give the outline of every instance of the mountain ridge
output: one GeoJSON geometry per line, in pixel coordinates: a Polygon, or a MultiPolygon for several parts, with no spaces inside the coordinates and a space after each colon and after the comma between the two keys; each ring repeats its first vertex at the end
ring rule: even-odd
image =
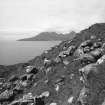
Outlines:
{"type": "Polygon", "coordinates": [[[67,34],[63,34],[61,33],[59,34],[55,32],[42,32],[37,35],[30,38],[26,38],[18,40],[19,41],[61,41],[71,39],[75,36],[76,33],[73,31],[67,34]]]}

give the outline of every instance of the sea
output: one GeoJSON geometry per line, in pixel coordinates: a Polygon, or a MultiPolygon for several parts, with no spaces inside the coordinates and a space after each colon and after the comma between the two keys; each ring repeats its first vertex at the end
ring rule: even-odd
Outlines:
{"type": "Polygon", "coordinates": [[[59,41],[0,41],[0,65],[12,65],[14,64],[27,62],[29,60],[33,59],[35,57],[40,55],[40,54],[54,46],[59,44],[61,42],[59,41]]]}

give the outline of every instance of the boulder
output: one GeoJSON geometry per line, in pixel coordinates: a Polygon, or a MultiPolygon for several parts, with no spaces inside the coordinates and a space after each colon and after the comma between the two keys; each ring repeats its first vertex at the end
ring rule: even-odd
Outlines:
{"type": "Polygon", "coordinates": [[[92,63],[93,63],[97,61],[95,58],[96,57],[94,57],[90,54],[83,54],[85,55],[81,55],[79,59],[81,60],[81,63],[87,63],[85,64],[92,63]]]}
{"type": "Polygon", "coordinates": [[[95,42],[93,45],[94,48],[98,48],[102,47],[102,42],[95,42]]]}
{"type": "Polygon", "coordinates": [[[87,40],[80,44],[80,47],[84,47],[83,48],[87,46],[91,47],[93,44],[91,40],[87,40]]]}
{"type": "Polygon", "coordinates": [[[90,53],[96,60],[100,58],[102,55],[103,49],[97,49],[90,52],[90,53]]]}
{"type": "Polygon", "coordinates": [[[76,48],[74,45],[71,45],[67,50],[67,52],[70,54],[68,55],[72,55],[74,52],[76,48]]]}

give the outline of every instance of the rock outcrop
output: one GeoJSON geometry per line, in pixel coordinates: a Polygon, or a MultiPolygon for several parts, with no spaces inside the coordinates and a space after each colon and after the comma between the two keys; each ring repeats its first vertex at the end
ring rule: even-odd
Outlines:
{"type": "Polygon", "coordinates": [[[25,64],[22,64],[19,66],[13,71],[9,73],[8,71],[8,77],[4,76],[0,79],[0,105],[104,105],[105,103],[105,24],[103,23],[101,24],[96,24],[92,26],[85,30],[84,30],[77,34],[75,38],[69,41],[64,41],[59,44],[60,45],[55,46],[49,50],[44,52],[42,55],[36,57],[35,59],[31,60],[25,64]]]}

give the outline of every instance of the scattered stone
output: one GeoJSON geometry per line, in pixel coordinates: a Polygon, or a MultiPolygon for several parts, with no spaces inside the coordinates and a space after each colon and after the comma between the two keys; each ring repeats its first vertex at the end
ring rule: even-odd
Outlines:
{"type": "Polygon", "coordinates": [[[9,104],[10,105],[34,105],[34,98],[33,100],[31,99],[25,99],[21,98],[23,99],[16,100],[9,104]]]}
{"type": "Polygon", "coordinates": [[[25,81],[21,81],[21,85],[24,87],[26,87],[30,85],[30,84],[27,80],[25,81]]]}
{"type": "Polygon", "coordinates": [[[44,60],[44,64],[46,67],[51,65],[51,60],[48,60],[46,57],[44,60]]]}
{"type": "Polygon", "coordinates": [[[80,47],[84,47],[83,48],[87,46],[91,47],[93,44],[91,40],[87,40],[85,41],[82,43],[81,43],[80,47]]]}
{"type": "Polygon", "coordinates": [[[53,103],[55,102],[51,103],[49,104],[51,105],[57,105],[57,103],[53,103]]]}
{"type": "Polygon", "coordinates": [[[31,73],[35,74],[38,73],[38,69],[36,67],[32,66],[27,66],[26,71],[27,73],[31,73]]]}
{"type": "Polygon", "coordinates": [[[52,69],[53,68],[49,67],[46,69],[46,73],[50,72],[52,69]]]}
{"type": "Polygon", "coordinates": [[[83,49],[79,49],[81,48],[77,49],[75,53],[74,54],[75,56],[79,58],[84,55],[83,49]]]}
{"type": "Polygon", "coordinates": [[[13,82],[19,79],[16,75],[14,75],[10,77],[9,80],[11,82],[13,82]]]}
{"type": "Polygon", "coordinates": [[[4,84],[3,82],[2,88],[10,89],[11,87],[11,83],[9,82],[5,82],[4,84]]]}
{"type": "Polygon", "coordinates": [[[55,83],[56,84],[62,85],[63,84],[65,80],[65,76],[62,76],[62,77],[56,80],[55,83]]]}
{"type": "Polygon", "coordinates": [[[75,46],[71,45],[73,46],[71,46],[66,50],[59,53],[59,57],[63,58],[69,56],[71,56],[75,50],[75,46]]]}
{"type": "Polygon", "coordinates": [[[55,90],[58,92],[60,88],[60,87],[57,83],[55,86],[55,90]]]}
{"type": "Polygon", "coordinates": [[[74,45],[71,45],[67,50],[67,52],[70,54],[68,55],[72,55],[74,52],[76,48],[74,45]]]}
{"type": "Polygon", "coordinates": [[[80,59],[82,63],[88,63],[86,64],[91,63],[97,62],[96,61],[95,56],[94,58],[91,54],[87,54],[87,53],[83,55],[78,59],[80,59]]]}
{"type": "Polygon", "coordinates": [[[48,50],[45,50],[44,53],[47,54],[48,52],[48,50]]]}
{"type": "Polygon", "coordinates": [[[45,105],[44,99],[39,97],[40,98],[36,98],[35,103],[35,105],[45,105]]]}
{"type": "Polygon", "coordinates": [[[10,98],[14,96],[14,94],[12,90],[6,90],[0,94],[0,102],[8,100],[10,100],[10,98]]]}
{"type": "Polygon", "coordinates": [[[86,105],[88,103],[87,100],[89,93],[89,89],[88,89],[84,87],[83,87],[81,91],[80,92],[79,98],[78,99],[78,103],[79,101],[82,105],[86,105]]]}
{"type": "Polygon", "coordinates": [[[33,93],[29,93],[23,96],[24,101],[25,100],[33,100],[34,98],[32,94],[33,93]]]}
{"type": "Polygon", "coordinates": [[[84,84],[85,82],[85,81],[83,77],[84,76],[80,76],[80,82],[81,80],[84,84]]]}
{"type": "Polygon", "coordinates": [[[74,75],[73,73],[71,74],[70,75],[70,79],[73,79],[74,75]]]}
{"type": "Polygon", "coordinates": [[[101,49],[97,49],[95,50],[90,52],[90,53],[95,59],[99,59],[102,55],[103,50],[101,49]]]}
{"type": "Polygon", "coordinates": [[[27,66],[26,68],[26,72],[29,73],[33,68],[33,66],[27,66]]]}
{"type": "Polygon", "coordinates": [[[102,47],[102,42],[95,42],[93,45],[94,48],[98,48],[102,47]]]}
{"type": "Polygon", "coordinates": [[[105,55],[104,55],[99,59],[97,60],[96,64],[103,64],[101,63],[105,62],[105,55]]]}
{"type": "Polygon", "coordinates": [[[41,97],[47,97],[51,94],[50,93],[49,91],[47,91],[43,92],[40,96],[41,97]]]}
{"type": "Polygon", "coordinates": [[[66,53],[63,51],[59,53],[59,57],[63,58],[67,56],[63,53],[66,53]]]}
{"type": "Polygon", "coordinates": [[[63,60],[63,64],[65,65],[68,65],[69,63],[69,61],[67,60],[63,60]]]}
{"type": "Polygon", "coordinates": [[[105,98],[102,104],[103,105],[105,105],[105,98]]]}
{"type": "Polygon", "coordinates": [[[54,62],[59,63],[61,62],[61,59],[58,55],[54,60],[54,62]]]}
{"type": "Polygon", "coordinates": [[[86,53],[90,52],[90,47],[88,46],[86,46],[83,50],[84,53],[86,53]]]}
{"type": "Polygon", "coordinates": [[[89,38],[91,39],[95,39],[96,37],[97,36],[93,35],[89,38]]]}
{"type": "Polygon", "coordinates": [[[27,74],[23,74],[25,75],[20,76],[20,80],[25,81],[27,80],[27,74]]]}
{"type": "Polygon", "coordinates": [[[23,91],[23,87],[21,83],[21,81],[16,81],[15,85],[16,85],[13,90],[14,91],[19,92],[19,93],[23,91]]]}
{"type": "Polygon", "coordinates": [[[73,101],[74,97],[72,96],[68,99],[68,103],[71,104],[73,101]]]}

